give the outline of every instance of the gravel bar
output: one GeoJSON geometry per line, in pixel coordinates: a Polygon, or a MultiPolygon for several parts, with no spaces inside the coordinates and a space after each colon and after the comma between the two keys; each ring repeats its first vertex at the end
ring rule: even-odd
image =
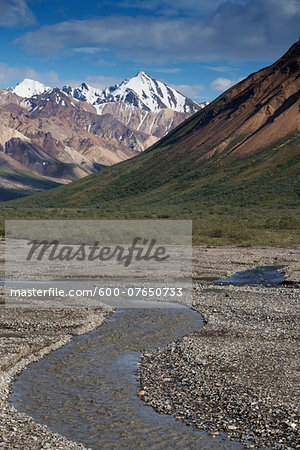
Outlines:
{"type": "Polygon", "coordinates": [[[206,325],[168,346],[143,355],[138,376],[143,399],[161,413],[170,414],[192,426],[206,430],[213,436],[225,431],[229,438],[240,440],[247,447],[290,449],[300,448],[299,423],[299,343],[300,249],[236,248],[211,248],[197,247],[194,252],[194,309],[203,315],[206,325]],[[283,265],[286,274],[285,284],[275,288],[225,285],[215,285],[212,280],[230,276],[236,272],[253,268],[259,265],[283,265]]]}
{"type": "MultiPolygon", "coordinates": [[[[205,428],[213,436],[224,430],[231,438],[238,438],[249,448],[255,446],[288,449],[299,448],[299,410],[299,383],[297,363],[299,314],[298,310],[300,269],[299,264],[299,249],[225,248],[196,247],[194,251],[194,308],[203,315],[206,325],[180,340],[143,357],[139,377],[144,400],[161,412],[171,414],[199,428],[205,428]],[[278,288],[219,286],[213,284],[212,280],[227,277],[238,271],[254,268],[258,265],[283,265],[286,276],[285,286],[278,288]]],[[[12,379],[29,364],[40,359],[49,352],[69,342],[73,336],[89,332],[103,323],[111,311],[105,308],[97,310],[62,310],[36,311],[6,309],[0,305],[0,449],[85,449],[82,445],[50,431],[47,426],[37,424],[26,414],[18,412],[8,401],[12,379]]],[[[0,242],[0,272],[4,272],[3,242],[0,242]]]]}
{"type": "MultiPolygon", "coordinates": [[[[15,309],[6,308],[0,303],[0,449],[69,449],[85,449],[84,445],[71,441],[64,437],[52,432],[47,426],[38,424],[29,416],[16,410],[8,401],[10,394],[11,384],[15,376],[23,370],[29,364],[39,360],[51,351],[56,349],[68,343],[74,336],[86,333],[98,327],[103,323],[111,312],[109,308],[100,308],[96,310],[82,309],[39,310],[15,309]]],[[[0,272],[4,272],[4,244],[0,241],[0,272]]],[[[3,286],[0,286],[0,300],[3,304],[3,286]]]]}

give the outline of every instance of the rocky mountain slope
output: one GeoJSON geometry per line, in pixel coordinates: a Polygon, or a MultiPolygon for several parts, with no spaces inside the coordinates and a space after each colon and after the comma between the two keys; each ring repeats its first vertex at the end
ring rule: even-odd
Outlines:
{"type": "Polygon", "coordinates": [[[141,70],[135,77],[128,79],[117,85],[102,90],[94,88],[85,83],[83,83],[75,89],[70,86],[64,86],[63,91],[72,96],[78,100],[84,101],[94,106],[98,114],[110,114],[130,128],[158,138],[163,137],[188,117],[206,106],[209,102],[196,103],[165,83],[156,80],[141,70]]]}
{"type": "Polygon", "coordinates": [[[0,197],[2,201],[6,201],[32,194],[32,193],[54,188],[60,185],[56,180],[40,176],[29,170],[23,164],[12,158],[7,154],[0,152],[0,197]]]}
{"type": "Polygon", "coordinates": [[[0,140],[1,150],[40,175],[51,176],[61,179],[65,176],[66,180],[82,176],[97,170],[100,165],[110,165],[132,156],[138,152],[139,142],[141,147],[149,138],[141,133],[132,133],[123,124],[104,115],[98,116],[91,105],[81,102],[76,102],[57,88],[44,93],[25,100],[12,93],[3,94],[0,99],[0,107],[1,125],[0,140]],[[66,164],[78,165],[74,175],[55,170],[52,165],[48,163],[52,158],[61,169],[66,164]]]}
{"type": "Polygon", "coordinates": [[[99,173],[46,193],[33,196],[25,203],[34,206],[45,205],[49,206],[72,205],[124,208],[138,208],[165,211],[170,207],[188,209],[202,207],[207,207],[211,204],[230,205],[242,204],[253,205],[263,204],[267,207],[284,205],[299,206],[300,185],[300,43],[298,40],[284,56],[272,65],[255,73],[231,88],[140,155],[99,173]]]}
{"type": "Polygon", "coordinates": [[[201,106],[169,87],[141,72],[137,76],[105,91],[100,91],[83,84],[78,89],[66,88],[62,89],[51,88],[33,80],[26,79],[19,83],[14,89],[0,90],[0,116],[1,120],[0,139],[0,152],[19,162],[26,168],[39,176],[50,177],[61,183],[70,181],[132,157],[149,147],[188,117],[201,106]]]}

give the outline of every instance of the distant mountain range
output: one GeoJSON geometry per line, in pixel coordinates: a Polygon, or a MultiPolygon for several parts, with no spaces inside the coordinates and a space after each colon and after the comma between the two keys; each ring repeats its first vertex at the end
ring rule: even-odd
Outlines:
{"type": "Polygon", "coordinates": [[[125,80],[121,83],[103,90],[93,88],[85,83],[82,83],[79,87],[75,88],[68,86],[63,87],[63,91],[71,95],[76,99],[86,101],[94,106],[98,113],[103,113],[103,106],[109,103],[122,102],[137,107],[146,111],[150,111],[156,113],[163,109],[168,108],[174,111],[185,114],[192,114],[208,104],[208,102],[198,104],[164,83],[156,80],[141,70],[135,77],[125,80]]]}
{"type": "Polygon", "coordinates": [[[140,155],[78,181],[65,186],[26,198],[20,203],[24,206],[62,207],[97,207],[128,211],[138,210],[163,212],[163,217],[168,217],[168,211],[200,210],[212,204],[221,206],[243,204],[255,206],[263,203],[267,208],[275,206],[280,214],[282,205],[296,208],[300,201],[300,40],[289,49],[285,55],[272,65],[253,74],[228,90],[207,106],[188,119],[140,155]]]}
{"type": "Polygon", "coordinates": [[[0,154],[2,162],[0,166],[0,199],[5,200],[15,197],[29,194],[37,189],[43,189],[43,176],[48,178],[44,181],[45,189],[54,185],[48,182],[65,183],[132,157],[141,152],[161,138],[192,114],[204,107],[206,103],[199,104],[189,99],[169,86],[152,78],[144,72],[139,72],[135,77],[126,80],[116,86],[110,87],[102,91],[83,83],[77,88],[66,86],[62,89],[49,87],[35,80],[25,79],[14,88],[0,89],[0,154]],[[30,180],[36,176],[40,179],[38,188],[30,180]]]}

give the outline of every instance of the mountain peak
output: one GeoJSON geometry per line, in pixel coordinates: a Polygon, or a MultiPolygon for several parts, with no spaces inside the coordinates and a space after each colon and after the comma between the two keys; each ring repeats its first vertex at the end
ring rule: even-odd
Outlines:
{"type": "Polygon", "coordinates": [[[77,100],[85,101],[90,104],[95,105],[103,95],[103,91],[101,89],[95,88],[89,85],[85,82],[82,82],[78,87],[74,88],[68,85],[63,87],[62,91],[69,95],[70,95],[77,100]]]}
{"type": "Polygon", "coordinates": [[[287,52],[273,65],[276,66],[280,66],[281,70],[281,71],[295,73],[299,73],[300,67],[299,54],[300,56],[300,40],[299,40],[291,46],[287,52]]]}
{"type": "Polygon", "coordinates": [[[144,77],[151,78],[151,75],[150,77],[147,73],[142,70],[140,70],[136,75],[135,77],[144,77]]]}
{"type": "Polygon", "coordinates": [[[134,77],[129,78],[114,86],[101,90],[90,86],[85,83],[76,88],[70,88],[70,86],[64,86],[63,91],[77,99],[87,102],[95,106],[98,112],[103,110],[101,105],[109,103],[123,102],[147,111],[158,112],[166,108],[171,109],[174,111],[187,114],[192,114],[196,112],[207,104],[198,104],[180,93],[175,89],[160,81],[157,81],[144,71],[140,70],[134,77]]]}
{"type": "Polygon", "coordinates": [[[155,79],[145,72],[140,70],[135,77],[127,79],[117,86],[115,90],[112,93],[116,101],[123,101],[153,112],[157,112],[163,109],[168,108],[178,112],[192,114],[201,109],[201,106],[191,100],[170,86],[161,81],[155,79]]]}
{"type": "Polygon", "coordinates": [[[13,92],[17,95],[24,98],[30,98],[35,95],[43,94],[45,92],[50,90],[51,88],[35,80],[27,78],[24,79],[24,80],[18,83],[12,91],[13,92]]]}
{"type": "Polygon", "coordinates": [[[82,88],[85,89],[89,89],[90,87],[91,86],[87,85],[87,83],[83,82],[81,85],[82,88]]]}

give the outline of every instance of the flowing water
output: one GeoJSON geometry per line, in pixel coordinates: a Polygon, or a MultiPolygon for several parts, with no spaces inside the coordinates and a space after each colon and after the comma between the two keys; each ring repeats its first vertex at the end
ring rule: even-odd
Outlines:
{"type": "Polygon", "coordinates": [[[139,390],[139,386],[136,376],[140,353],[162,346],[194,330],[202,324],[200,315],[185,307],[161,308],[118,309],[108,322],[95,331],[73,339],[69,344],[53,352],[40,361],[29,366],[17,379],[13,385],[13,393],[11,399],[17,409],[30,415],[39,423],[47,424],[52,430],[80,442],[93,449],[137,449],[146,447],[152,449],[238,449],[243,447],[238,443],[230,441],[226,436],[209,437],[205,432],[190,427],[168,415],[160,415],[152,407],[148,406],[136,395],[139,390]]]}

